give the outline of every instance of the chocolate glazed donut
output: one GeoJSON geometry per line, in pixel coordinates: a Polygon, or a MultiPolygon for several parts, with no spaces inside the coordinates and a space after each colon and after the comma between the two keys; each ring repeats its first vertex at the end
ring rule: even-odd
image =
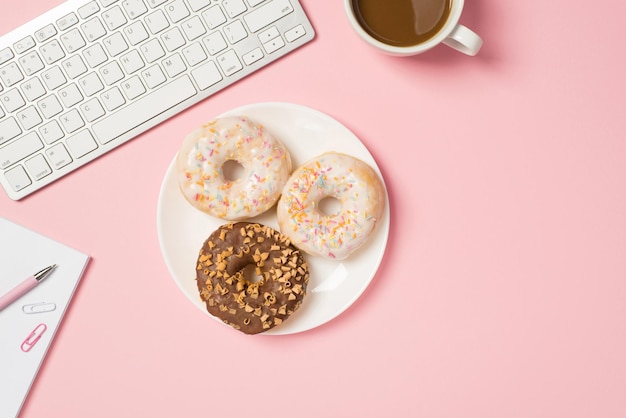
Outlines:
{"type": "Polygon", "coordinates": [[[309,277],[308,266],[300,251],[290,243],[288,238],[272,228],[256,223],[238,222],[223,225],[213,232],[204,243],[198,255],[196,279],[201,298],[206,304],[208,312],[234,328],[248,334],[257,334],[268,330],[280,324],[291,316],[300,306],[305,295],[309,277]],[[251,265],[255,274],[245,273],[251,265]]]}

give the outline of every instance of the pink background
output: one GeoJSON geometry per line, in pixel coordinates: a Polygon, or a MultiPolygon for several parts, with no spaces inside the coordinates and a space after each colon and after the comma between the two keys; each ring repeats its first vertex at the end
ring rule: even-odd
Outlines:
{"type": "MultiPolygon", "coordinates": [[[[318,34],[312,43],[25,200],[15,203],[0,193],[0,214],[94,256],[21,414],[25,417],[136,417],[276,416],[441,417],[625,417],[626,413],[626,58],[623,48],[625,1],[570,2],[467,0],[462,22],[483,36],[484,46],[477,57],[468,57],[442,46],[416,58],[392,58],[372,50],[355,36],[345,18],[342,1],[301,0],[318,34]],[[356,133],[375,156],[387,183],[391,204],[392,227],[388,249],[378,274],[361,298],[340,317],[314,330],[291,336],[244,336],[208,318],[188,301],[168,274],[157,243],[156,208],[161,180],[185,133],[216,115],[243,104],[281,100],[311,107],[334,117],[356,133]]],[[[0,29],[3,33],[57,4],[60,0],[1,2],[0,29]]]]}

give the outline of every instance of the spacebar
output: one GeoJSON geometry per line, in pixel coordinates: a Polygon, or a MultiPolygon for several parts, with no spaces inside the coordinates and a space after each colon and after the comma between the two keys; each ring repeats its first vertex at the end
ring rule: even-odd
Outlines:
{"type": "Polygon", "coordinates": [[[196,90],[188,76],[186,75],[166,85],[160,87],[149,94],[133,102],[124,108],[97,122],[92,125],[92,129],[96,137],[101,144],[107,143],[113,140],[166,111],[196,94],[196,90]]]}

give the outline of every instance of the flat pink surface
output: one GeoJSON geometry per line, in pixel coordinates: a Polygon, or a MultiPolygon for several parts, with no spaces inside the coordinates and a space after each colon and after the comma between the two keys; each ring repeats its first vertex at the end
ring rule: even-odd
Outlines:
{"type": "MultiPolygon", "coordinates": [[[[416,58],[391,58],[372,50],[356,37],[347,23],[341,1],[302,0],[319,35],[312,43],[19,203],[0,195],[0,214],[90,254],[93,258],[23,409],[21,417],[429,417],[472,418],[583,417],[624,418],[626,414],[626,57],[622,44],[626,1],[570,2],[467,0],[462,22],[483,36],[484,46],[477,57],[466,57],[443,45],[416,58]],[[339,120],[359,136],[376,158],[387,183],[391,204],[392,228],[387,252],[378,274],[361,298],[341,316],[321,327],[298,335],[246,337],[216,322],[195,308],[175,285],[161,257],[156,230],[156,205],[163,176],[185,133],[216,115],[240,105],[268,101],[292,102],[317,109],[339,120]]],[[[59,3],[55,0],[1,2],[0,31],[5,32],[59,3]]]]}

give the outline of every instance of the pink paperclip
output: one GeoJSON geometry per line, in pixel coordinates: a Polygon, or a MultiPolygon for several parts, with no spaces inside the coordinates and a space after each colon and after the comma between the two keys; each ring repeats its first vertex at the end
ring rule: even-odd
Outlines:
{"type": "Polygon", "coordinates": [[[35,328],[22,343],[20,348],[23,352],[27,352],[31,350],[34,345],[38,342],[45,331],[46,331],[47,327],[44,323],[39,323],[35,328]]]}

